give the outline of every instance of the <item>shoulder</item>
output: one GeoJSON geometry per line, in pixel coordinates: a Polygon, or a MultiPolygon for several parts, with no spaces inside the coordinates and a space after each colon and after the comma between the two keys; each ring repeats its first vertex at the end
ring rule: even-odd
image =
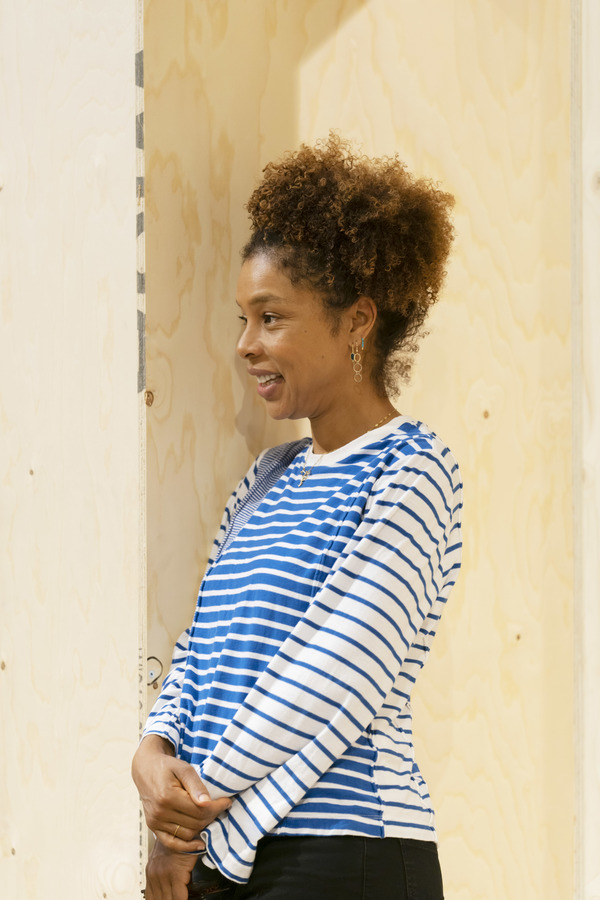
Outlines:
{"type": "Polygon", "coordinates": [[[390,495],[404,495],[406,490],[413,490],[436,504],[441,503],[450,511],[461,507],[462,483],[458,462],[450,449],[442,439],[424,423],[410,419],[404,419],[382,439],[381,458],[382,465],[374,490],[375,497],[391,499],[390,495]]]}
{"type": "Polygon", "coordinates": [[[411,419],[405,419],[388,436],[391,455],[397,459],[399,464],[412,461],[417,465],[427,467],[431,464],[435,464],[453,475],[453,480],[460,479],[459,466],[457,460],[448,446],[437,434],[425,424],[419,421],[411,419]]]}

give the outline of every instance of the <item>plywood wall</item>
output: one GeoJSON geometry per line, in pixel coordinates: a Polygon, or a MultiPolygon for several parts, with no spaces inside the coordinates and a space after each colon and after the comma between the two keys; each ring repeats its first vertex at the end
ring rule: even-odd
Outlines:
{"type": "Polygon", "coordinates": [[[1,900],[114,900],[139,896],[138,801],[128,772],[138,733],[138,615],[140,490],[137,379],[134,78],[135,6],[116,0],[74,3],[64,0],[34,4],[4,0],[0,15],[0,102],[2,126],[0,154],[1,431],[0,484],[0,893],[1,900]]]}
{"type": "Polygon", "coordinates": [[[571,895],[573,842],[571,430],[569,202],[569,5],[567,0],[412,2],[408,0],[222,0],[209,4],[148,0],[146,8],[147,242],[149,437],[149,652],[166,664],[171,642],[191,617],[197,587],[225,498],[259,448],[288,438],[291,426],[268,423],[232,354],[238,325],[232,299],[246,223],[242,206],[266,161],[305,140],[311,141],[336,128],[374,155],[397,153],[418,173],[438,179],[456,195],[457,242],[445,295],[431,320],[431,332],[418,358],[412,386],[402,392],[398,407],[435,427],[460,459],[465,483],[465,569],[415,701],[419,754],[437,809],[447,896],[452,900],[563,900],[571,895]]]}
{"type": "Polygon", "coordinates": [[[584,0],[575,10],[582,15],[574,17],[575,57],[573,94],[574,182],[575,190],[574,219],[575,254],[574,279],[575,474],[576,547],[576,598],[577,750],[577,845],[576,860],[578,900],[597,900],[600,896],[600,857],[598,850],[600,831],[600,606],[600,422],[600,315],[598,300],[600,292],[600,97],[600,5],[594,0],[584,0]]]}

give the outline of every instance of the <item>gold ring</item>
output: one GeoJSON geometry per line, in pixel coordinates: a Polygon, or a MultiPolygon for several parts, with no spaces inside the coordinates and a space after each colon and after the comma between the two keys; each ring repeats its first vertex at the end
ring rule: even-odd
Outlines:
{"type": "Polygon", "coordinates": [[[173,832],[173,837],[176,837],[177,835],[177,833],[180,827],[180,825],[178,824],[175,829],[174,834],[173,832]]]}

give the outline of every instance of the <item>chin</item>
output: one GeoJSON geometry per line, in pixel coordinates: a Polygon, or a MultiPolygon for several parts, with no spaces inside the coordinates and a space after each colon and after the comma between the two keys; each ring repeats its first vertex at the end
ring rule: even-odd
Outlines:
{"type": "Polygon", "coordinates": [[[267,415],[272,419],[276,421],[284,420],[291,417],[288,413],[280,408],[275,408],[267,403],[266,408],[267,415]]]}
{"type": "Polygon", "coordinates": [[[307,417],[306,414],[299,413],[279,408],[271,408],[267,403],[267,413],[270,418],[275,421],[294,420],[302,419],[307,417]]]}

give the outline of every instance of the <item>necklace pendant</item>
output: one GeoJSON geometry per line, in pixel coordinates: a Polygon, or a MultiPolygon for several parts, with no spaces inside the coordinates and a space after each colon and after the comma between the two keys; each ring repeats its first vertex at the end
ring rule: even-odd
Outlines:
{"type": "Polygon", "coordinates": [[[303,486],[302,485],[310,473],[310,470],[307,471],[304,467],[301,471],[300,476],[299,486],[303,486]]]}

